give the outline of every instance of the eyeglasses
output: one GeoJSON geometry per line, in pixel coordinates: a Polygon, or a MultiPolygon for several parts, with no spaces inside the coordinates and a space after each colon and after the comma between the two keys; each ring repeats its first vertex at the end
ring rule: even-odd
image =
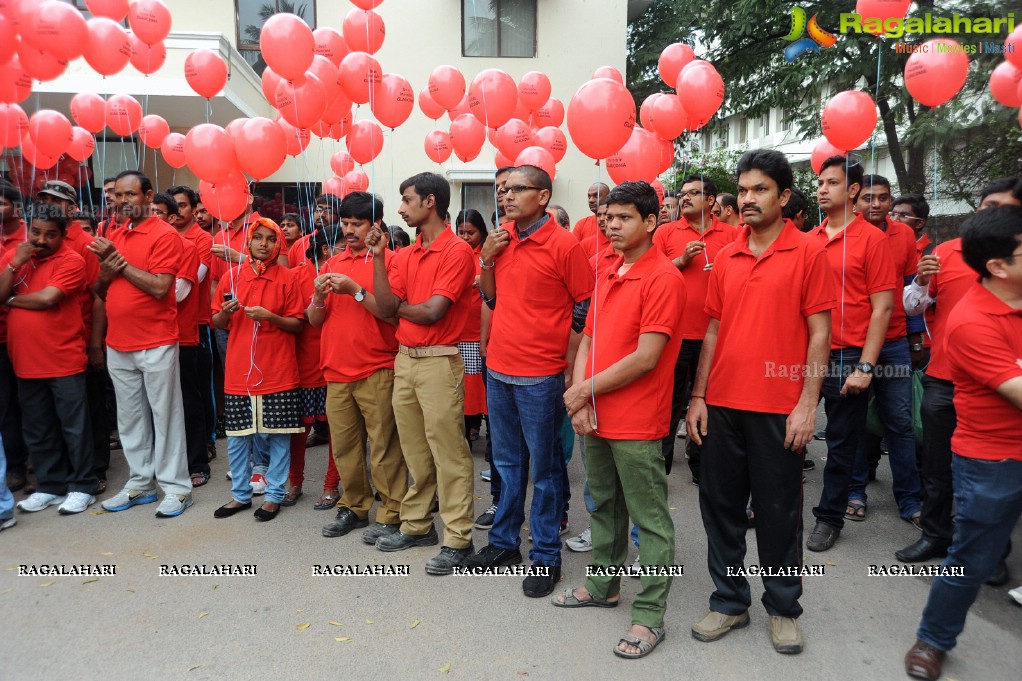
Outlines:
{"type": "Polygon", "coordinates": [[[165,210],[163,210],[156,208],[153,212],[157,215],[162,217],[166,217],[169,216],[169,212],[165,210]]]}
{"type": "Polygon", "coordinates": [[[518,194],[528,190],[540,190],[540,188],[532,186],[520,185],[514,185],[512,186],[505,186],[504,194],[518,194]]]}
{"type": "Polygon", "coordinates": [[[897,221],[914,220],[921,220],[921,218],[902,212],[891,211],[888,214],[891,218],[897,221]]]}
{"type": "Polygon", "coordinates": [[[686,192],[679,192],[678,195],[679,198],[695,198],[706,193],[704,190],[691,190],[686,192]]]}

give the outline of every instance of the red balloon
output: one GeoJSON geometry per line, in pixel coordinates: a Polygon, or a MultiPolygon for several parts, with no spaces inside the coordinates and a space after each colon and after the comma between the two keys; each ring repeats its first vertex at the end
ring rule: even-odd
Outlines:
{"type": "Polygon", "coordinates": [[[260,33],[259,43],[262,56],[268,66],[283,78],[292,79],[301,79],[313,61],[315,42],[312,32],[308,25],[296,15],[284,11],[271,16],[264,24],[260,33]]]}
{"type": "Polygon", "coordinates": [[[818,142],[814,147],[812,152],[810,161],[813,171],[819,174],[822,164],[825,160],[834,156],[844,156],[847,152],[835,146],[825,139],[818,142]]]}
{"type": "Polygon", "coordinates": [[[355,161],[346,151],[337,151],[330,157],[330,166],[337,176],[342,176],[355,169],[355,161]]]}
{"type": "Polygon", "coordinates": [[[707,61],[700,59],[694,59],[681,68],[678,76],[678,80],[675,84],[675,89],[679,89],[680,79],[686,75],[689,71],[700,68],[709,68],[715,70],[715,68],[707,61]]]}
{"type": "Polygon", "coordinates": [[[922,43],[925,50],[913,52],[906,62],[904,70],[905,85],[912,97],[925,106],[934,107],[949,101],[962,89],[968,76],[969,58],[958,42],[947,38],[935,38],[922,43]]]}
{"type": "Polygon", "coordinates": [[[560,162],[565,156],[567,149],[567,139],[563,132],[558,128],[552,126],[548,126],[537,131],[533,136],[533,145],[541,147],[550,152],[555,162],[560,162]]]}
{"type": "Polygon", "coordinates": [[[22,136],[28,132],[28,119],[21,107],[16,104],[0,104],[0,148],[13,148],[19,146],[22,136]]]}
{"type": "Polygon", "coordinates": [[[592,79],[599,78],[606,78],[624,85],[624,80],[620,71],[614,67],[608,66],[603,66],[596,69],[592,76],[592,79]]]}
{"type": "Polygon", "coordinates": [[[428,81],[428,91],[433,101],[446,110],[456,107],[466,95],[466,82],[463,74],[455,66],[443,65],[435,68],[430,75],[428,81]]]}
{"type": "Polygon", "coordinates": [[[352,103],[343,92],[339,92],[332,102],[328,105],[322,116],[322,121],[330,126],[341,121],[347,116],[350,116],[352,103]]]}
{"type": "Polygon", "coordinates": [[[374,11],[355,9],[350,10],[343,21],[342,28],[344,38],[347,45],[354,51],[359,51],[374,54],[380,49],[384,40],[386,31],[382,17],[374,11]]]}
{"type": "Polygon", "coordinates": [[[129,95],[113,95],[106,101],[106,123],[117,135],[128,136],[135,132],[140,124],[143,116],[141,104],[133,97],[129,95]]]}
{"type": "Polygon", "coordinates": [[[322,27],[316,29],[312,32],[314,39],[314,53],[325,57],[336,66],[339,66],[343,58],[351,51],[340,32],[330,27],[322,27]]]}
{"type": "Polygon", "coordinates": [[[435,120],[439,119],[444,114],[444,108],[434,101],[427,86],[420,90],[418,104],[421,111],[429,118],[435,120]]]}
{"type": "Polygon", "coordinates": [[[653,106],[656,101],[665,95],[662,93],[653,93],[644,100],[640,106],[639,111],[639,120],[643,128],[653,130],[653,106]]]}
{"type": "Polygon", "coordinates": [[[550,97],[552,88],[549,77],[541,71],[531,71],[523,75],[518,85],[518,91],[519,101],[527,107],[530,112],[534,111],[544,105],[550,97]]]}
{"type": "Polygon", "coordinates": [[[436,163],[441,164],[445,162],[450,158],[452,151],[450,136],[446,131],[440,130],[434,130],[426,134],[424,142],[424,149],[427,156],[436,163]]]}
{"type": "Polygon", "coordinates": [[[17,38],[17,29],[13,21],[9,19],[4,14],[0,14],[0,64],[6,63],[15,54],[18,43],[17,38]]]}
{"type": "Polygon", "coordinates": [[[313,134],[322,139],[328,138],[330,135],[331,125],[319,120],[308,128],[313,134]]]}
{"type": "Polygon", "coordinates": [[[1007,37],[1004,44],[1005,48],[1005,59],[1017,68],[1022,69],[1022,25],[1020,25],[1007,37]]]}
{"type": "Polygon", "coordinates": [[[990,91],[995,100],[1006,106],[1016,108],[1022,105],[1022,95],[1018,92],[1022,81],[1022,70],[1005,60],[997,66],[992,72],[989,83],[990,91]]]}
{"type": "Polygon", "coordinates": [[[183,167],[186,163],[185,152],[185,136],[179,133],[172,132],[165,137],[160,145],[161,153],[165,161],[172,167],[176,169],[183,167]]]}
{"type": "Polygon", "coordinates": [[[248,191],[247,184],[241,176],[236,174],[236,176],[221,183],[212,184],[206,181],[201,181],[199,187],[200,199],[207,210],[216,218],[225,221],[231,221],[243,214],[248,205],[248,191]]]}
{"type": "Polygon", "coordinates": [[[80,127],[74,127],[72,134],[72,141],[66,152],[68,156],[80,162],[87,160],[92,154],[95,148],[95,141],[91,133],[80,127]]]}
{"type": "Polygon", "coordinates": [[[105,76],[111,76],[123,70],[129,62],[132,56],[131,41],[126,31],[113,19],[98,17],[88,20],[88,40],[84,53],[85,59],[94,70],[105,76]]]}
{"type": "Polygon", "coordinates": [[[135,0],[128,9],[128,23],[133,32],[143,42],[150,45],[164,41],[171,29],[171,13],[164,3],[159,0],[135,0]]]}
{"type": "Polygon", "coordinates": [[[361,119],[353,124],[346,138],[347,149],[355,161],[361,164],[369,163],[375,159],[383,149],[383,132],[375,122],[361,119]]]}
{"type": "Polygon", "coordinates": [[[22,67],[18,55],[14,55],[6,64],[0,65],[0,103],[18,103],[28,98],[32,91],[32,78],[22,67]]]}
{"type": "Polygon", "coordinates": [[[628,181],[641,181],[652,182],[656,177],[660,164],[660,143],[656,136],[641,128],[635,128],[632,135],[622,148],[615,154],[607,159],[606,164],[608,173],[613,181],[618,184],[628,181]]]}
{"type": "Polygon", "coordinates": [[[105,17],[120,22],[124,20],[129,10],[129,0],[86,0],[86,6],[89,12],[96,17],[105,17]]]}
{"type": "Polygon", "coordinates": [[[565,110],[564,106],[559,99],[552,97],[542,106],[533,112],[532,119],[533,124],[540,128],[550,126],[558,127],[563,123],[565,116],[565,110]]]}
{"type": "MultiPolygon", "coordinates": [[[[658,173],[664,173],[673,165],[675,158],[675,149],[673,141],[660,139],[660,161],[658,173]]],[[[660,202],[662,203],[663,199],[661,195],[660,202]]]]}
{"type": "Polygon", "coordinates": [[[38,150],[30,136],[27,135],[22,138],[21,145],[22,157],[37,169],[49,169],[56,165],[60,156],[51,156],[44,154],[38,150]]]}
{"type": "Polygon", "coordinates": [[[70,111],[73,118],[78,125],[92,133],[99,133],[106,125],[106,103],[100,95],[93,93],[80,93],[73,96],[70,102],[70,111]]]}
{"type": "Polygon", "coordinates": [[[413,89],[406,79],[396,74],[384,74],[371,107],[372,112],[380,123],[389,128],[394,129],[404,123],[411,114],[415,104],[413,89]]]}
{"type": "Polygon", "coordinates": [[[369,179],[367,174],[361,170],[357,169],[353,169],[345,174],[343,178],[346,186],[349,191],[367,191],[369,187],[369,179]]]}
{"type": "Polygon", "coordinates": [[[514,165],[513,161],[505,156],[499,151],[496,151],[494,156],[495,164],[497,168],[509,167],[513,167],[514,165]]]}
{"type": "Polygon", "coordinates": [[[372,97],[371,93],[381,84],[383,71],[378,61],[370,55],[364,52],[357,51],[350,53],[344,57],[339,68],[341,86],[346,95],[354,102],[360,104],[369,103],[372,97]]]}
{"type": "Polygon", "coordinates": [[[724,97],[724,83],[716,69],[709,65],[705,68],[692,68],[681,75],[678,84],[678,96],[689,115],[699,119],[709,119],[715,114],[722,104],[724,97]]]}
{"type": "Polygon", "coordinates": [[[264,96],[269,104],[274,105],[277,87],[282,79],[271,67],[267,66],[263,71],[261,78],[261,88],[264,96]]]}
{"type": "Polygon", "coordinates": [[[656,100],[652,107],[652,123],[651,130],[664,139],[673,140],[688,128],[689,116],[681,102],[680,98],[675,95],[664,95],[656,100]]]}
{"type": "Polygon", "coordinates": [[[243,153],[238,156],[238,165],[243,172],[259,181],[275,173],[283,164],[287,155],[287,141],[285,131],[272,120],[262,117],[257,117],[245,121],[235,135],[236,148],[242,149],[243,153]]]}
{"type": "Polygon", "coordinates": [[[462,114],[453,121],[450,127],[450,138],[453,151],[463,162],[467,162],[477,157],[486,138],[486,129],[472,114],[462,114]]]}
{"type": "Polygon", "coordinates": [[[496,130],[494,145],[508,158],[515,158],[523,150],[532,145],[532,135],[531,126],[519,119],[513,118],[496,130]]]}
{"type": "Polygon", "coordinates": [[[448,117],[452,122],[462,115],[465,114],[471,114],[468,95],[466,94],[462,99],[455,107],[448,110],[448,117]]]}
{"type": "Polygon", "coordinates": [[[46,51],[60,60],[69,61],[81,57],[88,39],[88,28],[82,14],[70,4],[59,0],[47,0],[39,4],[23,5],[22,10],[23,23],[20,28],[22,41],[27,43],[39,50],[46,51]]]}
{"type": "Polygon", "coordinates": [[[163,141],[170,132],[169,125],[165,119],[158,115],[153,114],[143,117],[138,129],[139,136],[142,141],[147,147],[155,149],[160,147],[163,141]]]}
{"type": "Polygon", "coordinates": [[[166,61],[166,46],[162,41],[149,45],[143,42],[134,34],[130,34],[129,39],[131,44],[132,54],[130,61],[131,65],[143,74],[149,75],[159,70],[166,61]]]}
{"type": "Polygon", "coordinates": [[[218,94],[225,86],[228,78],[227,67],[224,61],[218,54],[207,48],[200,48],[189,53],[185,60],[184,72],[186,81],[193,90],[203,98],[210,99],[218,94]]]}
{"type": "Polygon", "coordinates": [[[849,150],[854,149],[867,140],[872,135],[877,122],[876,106],[871,96],[864,91],[850,90],[841,92],[833,96],[824,107],[822,115],[822,131],[827,140],[839,148],[849,150]]]}
{"type": "Polygon", "coordinates": [[[287,153],[291,156],[296,156],[302,153],[307,147],[310,141],[311,137],[309,130],[296,128],[282,118],[278,118],[275,122],[285,133],[287,145],[287,153]]]}
{"type": "Polygon", "coordinates": [[[381,4],[384,0],[351,0],[352,4],[353,4],[362,9],[366,10],[370,10],[375,8],[381,4]]]}
{"type": "Polygon", "coordinates": [[[682,68],[695,59],[695,54],[691,47],[682,43],[674,43],[663,49],[658,61],[658,71],[663,82],[672,88],[676,86],[682,68]]]}
{"type": "Polygon", "coordinates": [[[538,167],[546,171],[553,181],[556,177],[556,164],[553,155],[547,150],[539,146],[529,146],[521,151],[516,157],[513,165],[517,167],[527,165],[538,167]]]}
{"type": "Polygon", "coordinates": [[[327,107],[326,90],[320,80],[310,73],[306,73],[306,78],[297,81],[282,80],[278,83],[275,95],[275,105],[284,119],[297,128],[308,128],[320,120],[327,107]]]}
{"type": "Polygon", "coordinates": [[[63,114],[52,110],[39,110],[30,117],[28,132],[38,151],[44,155],[58,157],[66,151],[72,140],[72,125],[63,114]]]}
{"type": "Polygon", "coordinates": [[[471,113],[485,125],[491,128],[499,127],[508,121],[512,116],[517,105],[517,87],[512,77],[502,70],[496,69],[484,69],[474,78],[469,89],[469,102],[471,113]]]}
{"type": "Polygon", "coordinates": [[[665,189],[662,183],[658,180],[653,180],[650,184],[656,193],[658,198],[658,204],[662,206],[663,204],[665,193],[665,189]]]}
{"type": "Polygon", "coordinates": [[[226,179],[233,172],[237,172],[237,161],[234,142],[220,126],[212,124],[201,124],[192,128],[185,137],[185,155],[189,167],[197,177],[208,182],[216,183],[226,179]]]}
{"type": "Polygon", "coordinates": [[[342,178],[334,176],[329,178],[323,182],[322,191],[325,194],[330,194],[342,199],[348,194],[348,187],[342,178]]]}
{"type": "Polygon", "coordinates": [[[17,52],[23,69],[30,76],[42,82],[56,79],[66,71],[67,61],[62,60],[49,53],[38,49],[26,42],[21,42],[18,46],[17,52]]]}
{"type": "MultiPolygon", "coordinates": [[[[317,77],[325,88],[326,99],[329,107],[338,95],[343,94],[340,84],[339,70],[330,60],[321,55],[315,55],[313,62],[308,69],[308,73],[311,73],[317,77]]],[[[340,103],[342,107],[346,101],[349,109],[351,105],[350,100],[345,96],[340,103]]]]}
{"type": "Polygon", "coordinates": [[[330,131],[330,135],[331,139],[338,141],[346,137],[352,126],[352,115],[350,110],[346,117],[339,122],[332,125],[330,131]]]}
{"type": "Polygon", "coordinates": [[[635,125],[635,103],[626,87],[612,80],[600,78],[588,81],[577,90],[569,103],[567,119],[569,132],[576,147],[586,155],[597,160],[611,156],[620,150],[630,138],[635,125]]]}
{"type": "Polygon", "coordinates": [[[237,143],[237,134],[249,119],[247,118],[238,118],[231,121],[225,128],[225,132],[237,143]]]}
{"type": "MultiPolygon", "coordinates": [[[[883,20],[904,18],[911,4],[911,0],[857,0],[855,12],[861,16],[864,24],[869,17],[883,20]]],[[[878,35],[882,35],[884,31],[866,31],[878,35]]]]}

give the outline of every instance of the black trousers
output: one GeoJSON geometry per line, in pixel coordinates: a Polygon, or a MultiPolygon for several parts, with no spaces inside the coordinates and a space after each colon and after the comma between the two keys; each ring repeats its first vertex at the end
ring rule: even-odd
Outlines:
{"type": "Polygon", "coordinates": [[[36,488],[42,493],[60,495],[70,492],[93,493],[97,483],[93,464],[91,429],[86,394],[86,381],[84,372],[73,376],[45,379],[18,379],[18,389],[22,407],[22,431],[31,455],[38,483],[36,488]]]}
{"type": "Polygon", "coordinates": [[[97,370],[87,369],[85,373],[86,391],[90,421],[91,443],[93,454],[93,466],[96,477],[100,480],[106,479],[110,461],[109,418],[107,410],[107,386],[109,382],[109,377],[105,367],[97,370]]]}
{"type": "Polygon", "coordinates": [[[215,438],[216,410],[213,371],[213,341],[210,328],[206,325],[199,325],[199,348],[197,370],[202,398],[203,418],[203,433],[206,442],[213,442],[215,438]]]}
{"type": "Polygon", "coordinates": [[[28,456],[28,452],[22,436],[21,411],[19,399],[17,379],[8,355],[6,343],[0,345],[0,429],[6,454],[7,470],[8,474],[13,472],[25,475],[28,456]]]}
{"type": "Polygon", "coordinates": [[[923,497],[921,515],[922,535],[929,540],[946,544],[951,544],[953,531],[952,514],[954,497],[952,481],[952,462],[951,439],[957,424],[956,412],[953,401],[954,386],[952,382],[923,375],[924,396],[921,410],[924,444],[922,448],[921,477],[923,497]]]}
{"type": "MultiPolygon", "coordinates": [[[[751,606],[750,586],[745,576],[727,575],[727,569],[745,567],[747,522],[746,507],[750,492],[756,512],[755,528],[760,567],[794,568],[802,566],[803,505],[802,470],[804,455],[784,448],[786,415],[744,411],[708,405],[707,432],[702,448],[699,495],[701,514],[708,541],[708,567],[716,589],[710,598],[710,610],[736,616],[751,606]]],[[[769,615],[797,617],[803,612],[798,600],[803,592],[801,576],[764,576],[763,604],[769,615]]]]}
{"type": "MultiPolygon", "coordinates": [[[[669,434],[662,441],[662,451],[665,461],[666,473],[671,473],[673,463],[677,429],[683,417],[690,398],[691,389],[694,379],[703,342],[702,340],[683,340],[675,366],[669,434]]],[[[689,457],[688,463],[693,478],[698,480],[700,467],[700,448],[689,437],[686,452],[689,457]]]]}
{"type": "Polygon", "coordinates": [[[208,384],[208,378],[201,376],[199,367],[202,350],[200,346],[179,346],[180,377],[185,425],[185,438],[189,473],[209,473],[206,427],[202,390],[202,386],[208,384]]]}

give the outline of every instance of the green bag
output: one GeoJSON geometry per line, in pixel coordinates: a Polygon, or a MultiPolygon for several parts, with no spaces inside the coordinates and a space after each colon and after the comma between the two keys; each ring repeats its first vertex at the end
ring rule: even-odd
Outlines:
{"type": "MultiPolygon", "coordinates": [[[[923,432],[921,417],[921,408],[923,400],[923,385],[922,381],[923,369],[912,371],[912,418],[914,434],[917,444],[922,444],[923,432]]],[[[875,395],[869,399],[866,425],[867,431],[879,437],[884,437],[885,431],[880,416],[879,407],[875,395]]]]}

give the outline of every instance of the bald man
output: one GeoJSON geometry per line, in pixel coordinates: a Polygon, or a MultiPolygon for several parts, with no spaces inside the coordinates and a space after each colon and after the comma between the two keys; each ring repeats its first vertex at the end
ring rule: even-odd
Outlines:
{"type": "Polygon", "coordinates": [[[596,214],[600,204],[605,203],[611,189],[605,183],[597,183],[590,186],[588,190],[588,206],[593,215],[581,219],[576,223],[572,232],[579,242],[584,242],[590,237],[595,237],[598,228],[596,214]]]}

